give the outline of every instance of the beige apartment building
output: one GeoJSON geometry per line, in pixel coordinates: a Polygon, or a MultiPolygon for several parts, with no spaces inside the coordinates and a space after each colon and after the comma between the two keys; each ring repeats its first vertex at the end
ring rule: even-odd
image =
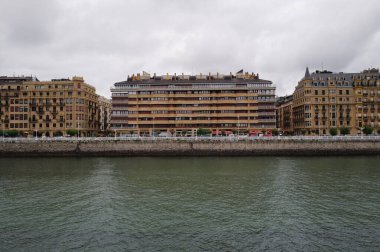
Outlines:
{"type": "Polygon", "coordinates": [[[294,130],[293,127],[293,95],[290,95],[286,96],[277,98],[276,103],[276,126],[279,131],[280,134],[288,135],[292,135],[294,130]]]}
{"type": "Polygon", "coordinates": [[[356,121],[355,125],[357,129],[359,129],[367,125],[373,128],[380,128],[380,75],[378,69],[370,69],[362,72],[358,74],[353,74],[353,86],[355,97],[355,109],[356,115],[355,117],[356,121]]]}
{"type": "Polygon", "coordinates": [[[3,130],[15,130],[25,136],[54,136],[65,135],[68,130],[76,130],[80,136],[90,136],[94,134],[98,131],[97,111],[98,103],[98,96],[95,92],[95,88],[89,84],[85,83],[82,77],[74,77],[71,79],[54,79],[50,81],[39,81],[38,79],[30,77],[0,77],[1,120],[3,130]]]}
{"type": "Polygon", "coordinates": [[[111,111],[111,100],[106,98],[102,96],[99,96],[98,100],[99,124],[99,131],[103,134],[104,134],[110,129],[111,111]]]}
{"type": "Polygon", "coordinates": [[[178,75],[165,75],[159,76],[146,73],[129,76],[126,81],[115,83],[111,90],[112,96],[112,106],[111,129],[124,134],[153,135],[164,133],[168,135],[196,135],[199,129],[208,129],[212,135],[232,134],[248,134],[254,130],[266,130],[275,128],[275,88],[271,81],[260,79],[258,74],[245,73],[241,70],[235,76],[231,73],[227,75],[220,74],[178,75]]]}
{"type": "Polygon", "coordinates": [[[366,70],[359,73],[334,73],[327,71],[317,71],[311,74],[307,68],[304,78],[298,84],[293,95],[293,118],[294,130],[296,134],[310,134],[323,135],[328,134],[331,128],[349,127],[352,134],[360,134],[363,126],[371,126],[375,128],[379,128],[379,99],[380,95],[379,70],[377,69],[366,70]]]}

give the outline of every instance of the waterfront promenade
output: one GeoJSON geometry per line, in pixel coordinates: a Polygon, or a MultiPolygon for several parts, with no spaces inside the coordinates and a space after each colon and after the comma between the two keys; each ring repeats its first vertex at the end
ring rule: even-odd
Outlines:
{"type": "Polygon", "coordinates": [[[360,155],[380,155],[380,136],[294,136],[290,137],[284,136],[276,136],[272,137],[166,137],[102,137],[78,138],[74,137],[64,138],[3,138],[0,142],[0,156],[4,157],[11,156],[257,156],[270,155],[291,156],[360,155]]]}

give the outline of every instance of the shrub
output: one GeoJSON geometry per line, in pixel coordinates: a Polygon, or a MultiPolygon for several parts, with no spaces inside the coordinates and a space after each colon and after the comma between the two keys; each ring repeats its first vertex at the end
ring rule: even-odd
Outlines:
{"type": "Polygon", "coordinates": [[[66,130],[66,133],[71,136],[74,136],[78,134],[78,130],[71,129],[67,129],[69,130],[66,130]]]}
{"type": "Polygon", "coordinates": [[[18,135],[18,131],[16,130],[5,130],[4,133],[5,136],[12,137],[16,137],[18,135]]]}
{"type": "Polygon", "coordinates": [[[335,136],[337,135],[337,128],[333,127],[332,129],[331,127],[329,131],[330,135],[335,136]]]}
{"type": "Polygon", "coordinates": [[[343,135],[349,135],[350,133],[350,128],[348,127],[340,127],[340,134],[343,135]]]}
{"type": "Polygon", "coordinates": [[[365,125],[363,129],[363,133],[367,135],[368,135],[372,134],[373,130],[373,128],[367,125],[365,125]]]}
{"type": "Polygon", "coordinates": [[[197,131],[197,135],[200,136],[209,135],[211,133],[210,130],[201,128],[200,127],[197,131]]]}
{"type": "Polygon", "coordinates": [[[54,132],[53,135],[55,137],[63,136],[63,133],[60,131],[56,131],[58,132],[54,132]]]}

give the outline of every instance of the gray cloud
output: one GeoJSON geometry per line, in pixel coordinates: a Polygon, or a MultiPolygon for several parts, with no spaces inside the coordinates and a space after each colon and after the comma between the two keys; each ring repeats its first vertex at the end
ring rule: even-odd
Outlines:
{"type": "Polygon", "coordinates": [[[76,75],[84,76],[85,80],[96,87],[99,93],[109,97],[109,88],[114,82],[124,80],[127,75],[145,70],[158,74],[173,73],[219,72],[224,73],[234,72],[243,68],[250,72],[260,73],[260,77],[271,80],[277,85],[278,95],[291,94],[298,81],[302,76],[307,65],[313,70],[320,69],[323,63],[325,69],[336,71],[359,71],[371,67],[379,68],[380,32],[377,17],[380,10],[380,2],[376,0],[369,0],[365,2],[336,0],[317,0],[303,1],[299,0],[239,1],[216,0],[172,1],[168,0],[160,1],[149,0],[135,1],[112,0],[108,1],[42,0],[33,1],[21,0],[0,0],[0,8],[5,11],[0,17],[0,74],[17,74],[36,75],[41,79],[65,77],[76,75]]]}

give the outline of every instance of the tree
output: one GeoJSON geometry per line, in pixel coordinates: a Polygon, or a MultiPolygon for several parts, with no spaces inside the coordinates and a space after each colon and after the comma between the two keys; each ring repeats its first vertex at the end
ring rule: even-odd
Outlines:
{"type": "Polygon", "coordinates": [[[331,127],[329,131],[330,135],[335,136],[337,135],[337,128],[333,127],[332,129],[331,127]]]}
{"type": "Polygon", "coordinates": [[[201,128],[200,127],[197,131],[197,135],[200,136],[209,135],[210,134],[210,130],[201,128]]]}
{"type": "Polygon", "coordinates": [[[67,129],[69,130],[66,130],[66,133],[71,136],[74,136],[78,134],[78,130],[71,129],[67,129]]]}
{"type": "Polygon", "coordinates": [[[57,132],[53,132],[53,136],[56,137],[62,136],[64,134],[60,131],[55,131],[57,132]]]}
{"type": "Polygon", "coordinates": [[[380,128],[378,128],[377,131],[378,134],[380,134],[380,128]]]}
{"type": "Polygon", "coordinates": [[[4,135],[7,136],[12,137],[16,137],[18,135],[18,131],[16,130],[6,130],[5,132],[4,130],[4,135]]]}
{"type": "Polygon", "coordinates": [[[363,133],[367,135],[368,135],[372,134],[373,130],[373,128],[367,125],[365,125],[363,129],[363,133]]]}
{"type": "Polygon", "coordinates": [[[301,134],[304,135],[305,135],[307,131],[305,130],[307,129],[301,129],[301,134]]]}
{"type": "Polygon", "coordinates": [[[350,129],[351,128],[342,126],[341,128],[340,126],[340,134],[343,135],[349,135],[350,133],[350,129]]]}
{"type": "Polygon", "coordinates": [[[277,136],[278,135],[278,131],[275,127],[273,130],[272,128],[272,135],[277,136]]]}

